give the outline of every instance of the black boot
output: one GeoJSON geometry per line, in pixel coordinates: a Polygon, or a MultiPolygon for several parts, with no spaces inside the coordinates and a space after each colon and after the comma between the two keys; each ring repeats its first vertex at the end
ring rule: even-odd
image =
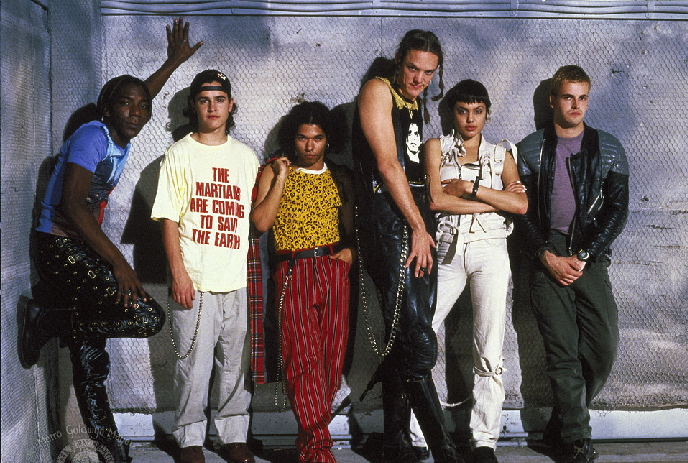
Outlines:
{"type": "Polygon", "coordinates": [[[384,433],[384,443],[383,450],[385,463],[421,463],[415,453],[409,438],[410,412],[410,405],[404,382],[399,375],[394,373],[382,381],[383,391],[384,433]]]}
{"type": "MultiPolygon", "coordinates": [[[[110,369],[109,355],[105,349],[106,338],[79,338],[70,344],[70,351],[73,368],[73,378],[75,393],[83,421],[88,431],[89,437],[97,443],[102,445],[111,453],[115,463],[126,463],[131,461],[128,454],[128,445],[119,436],[109,402],[105,385],[110,369]]],[[[105,456],[106,461],[110,460],[105,456]]]]}
{"type": "Polygon", "coordinates": [[[583,439],[579,439],[571,443],[564,444],[564,451],[565,463],[593,463],[596,457],[590,438],[585,438],[583,439]]]}
{"type": "Polygon", "coordinates": [[[61,336],[71,336],[72,330],[72,311],[67,309],[50,309],[41,307],[33,299],[29,299],[25,309],[23,330],[21,339],[20,356],[20,361],[24,368],[29,368],[37,363],[42,348],[52,337],[61,336]]]}
{"type": "MultiPolygon", "coordinates": [[[[562,420],[561,416],[558,412],[555,406],[543,432],[543,443],[550,447],[555,454],[566,456],[571,452],[573,452],[573,443],[566,444],[561,436],[562,424],[562,420]]],[[[599,454],[592,444],[591,442],[585,444],[585,456],[591,461],[598,458],[599,454]]]]}
{"type": "Polygon", "coordinates": [[[99,452],[99,458],[100,462],[105,463],[112,461],[116,463],[128,463],[132,462],[132,458],[129,455],[129,449],[130,445],[129,441],[118,438],[111,442],[105,443],[102,444],[110,455],[104,455],[99,452]],[[108,457],[112,455],[112,460],[108,457]]]}
{"type": "Polygon", "coordinates": [[[432,378],[428,376],[419,380],[409,380],[406,385],[410,395],[410,402],[427,442],[436,463],[464,463],[463,459],[457,452],[454,443],[446,432],[443,413],[432,378]]]}

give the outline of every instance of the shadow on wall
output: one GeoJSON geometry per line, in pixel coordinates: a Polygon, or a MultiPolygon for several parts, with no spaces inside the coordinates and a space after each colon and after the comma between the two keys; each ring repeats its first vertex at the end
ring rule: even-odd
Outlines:
{"type": "MultiPolygon", "coordinates": [[[[167,307],[168,290],[167,273],[167,260],[163,242],[160,223],[151,218],[152,208],[156,195],[161,163],[165,156],[160,156],[142,169],[135,187],[130,210],[122,235],[122,244],[133,244],[133,267],[142,284],[155,292],[157,300],[163,308],[167,307]]],[[[173,405],[173,390],[169,387],[173,379],[174,354],[172,352],[168,325],[158,335],[147,339],[148,345],[154,396],[157,411],[168,409],[173,405]]],[[[189,92],[188,86],[176,93],[171,99],[168,105],[168,121],[166,128],[175,143],[192,131],[183,110],[187,107],[189,92]]],[[[166,325],[171,322],[168,317],[166,325]]]]}
{"type": "MultiPolygon", "coordinates": [[[[134,263],[133,267],[142,283],[168,283],[166,274],[167,262],[161,234],[160,224],[151,219],[152,206],[155,199],[161,162],[164,156],[160,156],[143,169],[136,184],[129,215],[122,234],[122,244],[134,244],[133,255],[134,263]]],[[[167,131],[171,133],[173,140],[178,141],[191,132],[191,128],[183,111],[187,106],[189,91],[188,87],[176,93],[170,101],[168,107],[168,113],[169,121],[166,126],[167,131]]]]}
{"type": "Polygon", "coordinates": [[[534,122],[536,130],[540,130],[547,126],[548,123],[552,121],[553,114],[549,98],[552,78],[547,78],[549,79],[542,80],[535,90],[533,96],[534,122]]]}

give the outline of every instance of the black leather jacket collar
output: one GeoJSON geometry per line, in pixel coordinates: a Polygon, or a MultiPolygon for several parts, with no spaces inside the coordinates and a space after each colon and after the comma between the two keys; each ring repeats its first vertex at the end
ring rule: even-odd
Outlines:
{"type": "MultiPolygon", "coordinates": [[[[585,125],[581,151],[568,159],[567,168],[569,172],[577,205],[570,236],[569,253],[575,253],[584,248],[590,253],[593,259],[609,253],[609,246],[622,230],[628,214],[628,168],[624,150],[618,141],[608,134],[585,125]]],[[[535,256],[550,248],[547,239],[551,225],[551,198],[557,138],[553,125],[549,125],[546,129],[534,133],[524,139],[519,145],[519,171],[522,181],[526,187],[529,201],[529,209],[526,215],[518,218],[517,222],[525,236],[529,253],[535,256]]]]}

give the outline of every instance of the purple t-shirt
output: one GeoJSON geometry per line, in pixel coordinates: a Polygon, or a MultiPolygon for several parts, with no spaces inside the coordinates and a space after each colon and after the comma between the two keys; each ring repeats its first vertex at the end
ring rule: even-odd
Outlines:
{"type": "Polygon", "coordinates": [[[102,215],[110,193],[118,182],[126,162],[129,153],[130,143],[124,149],[115,144],[110,135],[107,127],[101,121],[93,121],[79,127],[71,137],[63,145],[58,155],[54,169],[49,180],[44,198],[41,204],[41,210],[36,230],[47,233],[64,236],[79,237],[68,219],[61,214],[58,208],[62,195],[64,172],[68,163],[73,163],[93,172],[90,189],[86,199],[87,205],[98,221],[102,224],[102,215]]]}
{"type": "Polygon", "coordinates": [[[551,229],[559,231],[565,234],[569,234],[571,225],[576,209],[576,200],[575,200],[566,161],[568,157],[579,152],[581,148],[581,144],[583,136],[583,131],[581,134],[572,138],[566,138],[558,137],[556,149],[555,172],[551,200],[551,229]]]}

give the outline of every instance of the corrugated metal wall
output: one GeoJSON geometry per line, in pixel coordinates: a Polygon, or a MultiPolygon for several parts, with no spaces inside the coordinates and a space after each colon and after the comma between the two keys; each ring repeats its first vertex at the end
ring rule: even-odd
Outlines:
{"type": "MultiPolygon", "coordinates": [[[[497,19],[487,8],[456,18],[450,14],[426,18],[398,17],[425,13],[387,8],[392,2],[365,2],[358,13],[318,12],[319,17],[285,17],[257,8],[252,16],[213,2],[185,3],[192,22],[192,41],[203,40],[206,45],[174,75],[155,102],[153,119],[136,140],[124,177],[111,200],[104,227],[137,269],[148,290],[165,304],[164,263],[157,227],[146,220],[155,190],[158,160],[172,140],[171,131],[186,122],[180,113],[193,75],[204,68],[217,67],[230,75],[239,109],[234,136],[252,146],[260,156],[274,148],[277,123],[296,101],[317,99],[339,109],[349,120],[362,76],[377,56],[390,56],[404,31],[418,27],[436,31],[445,49],[445,83],[451,85],[463,78],[476,78],[488,85],[494,105],[493,119],[484,132],[493,141],[506,137],[515,142],[534,129],[534,120],[541,115],[542,82],[561,64],[580,63],[594,79],[588,122],[615,134],[627,148],[631,170],[631,213],[626,230],[617,242],[611,275],[621,314],[621,344],[616,368],[595,406],[605,409],[652,409],[688,403],[688,367],[685,361],[688,306],[688,181],[688,162],[682,142],[688,125],[688,33],[685,21],[657,21],[643,11],[641,21],[626,13],[627,20],[595,19],[550,19],[542,8],[535,19],[525,18],[526,2],[494,2],[496,10],[510,12],[497,19]],[[191,8],[214,4],[221,16],[191,8]]],[[[146,77],[159,66],[165,54],[164,28],[171,18],[151,15],[151,2],[101,2],[104,17],[99,21],[97,0],[70,1],[43,5],[26,0],[9,0],[2,5],[2,461],[48,461],[56,445],[49,442],[68,406],[50,407],[55,400],[54,350],[45,349],[39,367],[23,371],[16,360],[17,307],[20,294],[29,295],[31,277],[28,244],[30,214],[42,160],[57,149],[70,113],[95,98],[104,80],[124,72],[146,77]]],[[[113,372],[109,385],[114,406],[121,411],[169,411],[172,357],[167,329],[150,340],[110,340],[113,372]]],[[[506,341],[507,405],[519,408],[548,404],[549,390],[542,373],[542,349],[532,315],[524,299],[525,284],[516,265],[515,288],[506,341]]],[[[464,398],[468,387],[465,383],[470,355],[466,338],[470,318],[464,299],[442,335],[445,354],[436,373],[443,397],[452,402],[464,398]],[[444,358],[461,365],[462,375],[444,376],[444,358]]],[[[350,392],[354,403],[368,378],[373,362],[360,320],[353,364],[337,403],[350,392]]],[[[426,129],[426,138],[442,132],[436,103],[429,104],[433,119],[426,129]]],[[[684,2],[625,2],[626,7],[672,6],[672,16],[684,2]]],[[[358,409],[379,407],[379,394],[376,390],[358,409]]],[[[181,4],[165,3],[156,8],[181,8],[181,4]]],[[[331,3],[311,3],[311,7],[331,8],[331,3]]],[[[254,2],[223,2],[233,7],[254,2]]],[[[456,2],[456,7],[470,9],[468,3],[456,2]]],[[[164,10],[168,15],[182,10],[164,10]]]]}
{"type": "Polygon", "coordinates": [[[160,2],[156,0],[102,0],[103,13],[107,15],[155,14],[252,15],[309,15],[332,16],[379,16],[454,17],[505,17],[509,18],[566,17],[634,19],[681,19],[681,15],[688,13],[688,3],[684,0],[461,0],[425,0],[421,2],[384,0],[312,1],[284,0],[277,2],[261,0],[215,0],[184,2],[160,2]]]}
{"type": "MultiPolygon", "coordinates": [[[[272,151],[278,121],[297,100],[320,100],[350,117],[361,78],[377,56],[391,56],[404,31],[417,27],[436,31],[445,50],[445,83],[449,86],[466,77],[482,80],[491,92],[494,114],[484,133],[494,142],[504,137],[517,141],[533,130],[535,118],[542,118],[542,84],[561,64],[580,63],[594,80],[587,121],[616,135],[627,148],[631,167],[631,213],[626,230],[617,242],[611,274],[621,313],[621,343],[619,359],[609,384],[594,405],[607,409],[669,406],[688,402],[688,366],[682,361],[688,342],[685,335],[688,270],[681,260],[688,257],[687,182],[688,161],[678,142],[688,123],[687,38],[685,22],[560,19],[355,18],[247,16],[198,16],[192,18],[192,41],[203,40],[206,45],[172,78],[156,102],[154,118],[138,138],[124,179],[111,203],[108,225],[116,237],[123,233],[134,246],[124,246],[143,271],[151,268],[136,254],[151,256],[151,234],[138,232],[154,194],[156,164],[171,140],[170,131],[185,122],[180,115],[187,87],[196,71],[215,66],[230,76],[239,110],[233,135],[264,155],[272,151]],[[136,214],[130,212],[133,198],[136,214]]],[[[549,387],[542,373],[543,359],[541,342],[526,297],[523,270],[516,265],[516,286],[505,346],[507,402],[510,407],[541,406],[549,404],[549,387]]],[[[116,340],[122,355],[150,361],[152,369],[147,381],[137,362],[117,362],[112,379],[113,403],[122,410],[170,408],[170,391],[158,385],[169,379],[173,361],[167,331],[148,341],[116,340]],[[131,392],[132,378],[141,389],[131,392]]],[[[153,71],[165,43],[160,33],[167,19],[147,16],[105,16],[104,78],[135,68],[142,77],[153,71]]],[[[436,372],[442,396],[452,402],[462,400],[469,392],[470,344],[466,342],[471,317],[464,303],[449,321],[444,342],[446,357],[460,365],[463,374],[445,377],[442,358],[436,372]]],[[[373,364],[361,325],[357,356],[338,402],[350,392],[354,403],[367,380],[366,370],[373,364]]],[[[426,137],[442,133],[436,103],[428,104],[434,120],[425,128],[426,137]]],[[[380,405],[374,392],[362,407],[380,405]]],[[[153,291],[164,297],[164,284],[152,284],[153,291]]],[[[430,95],[438,93],[436,81],[430,88],[430,95]]]]}
{"type": "Polygon", "coordinates": [[[55,340],[43,350],[38,366],[26,371],[19,364],[17,352],[18,329],[22,322],[18,319],[36,276],[30,261],[29,238],[34,200],[45,180],[47,160],[61,145],[63,130],[69,117],[77,108],[96,99],[100,88],[101,26],[98,0],[71,0],[66,2],[3,0],[1,8],[2,29],[0,33],[2,74],[1,114],[2,128],[2,171],[1,239],[2,257],[2,461],[31,463],[55,461],[73,433],[68,436],[66,423],[78,424],[78,412],[70,400],[71,370],[59,371],[58,364],[64,364],[65,349],[58,355],[55,340]]]}
{"type": "Polygon", "coordinates": [[[48,403],[54,403],[57,379],[52,369],[23,370],[17,358],[17,308],[20,295],[26,294],[30,286],[29,235],[31,224],[31,213],[37,174],[36,168],[44,157],[50,154],[50,41],[47,10],[39,4],[11,0],[2,2],[0,40],[2,44],[0,54],[2,78],[1,118],[2,128],[1,150],[2,203],[1,207],[2,291],[1,307],[2,323],[2,375],[2,460],[26,462],[43,460],[50,455],[50,445],[39,445],[40,439],[48,437],[50,428],[55,429],[54,415],[48,412],[48,403]]]}

